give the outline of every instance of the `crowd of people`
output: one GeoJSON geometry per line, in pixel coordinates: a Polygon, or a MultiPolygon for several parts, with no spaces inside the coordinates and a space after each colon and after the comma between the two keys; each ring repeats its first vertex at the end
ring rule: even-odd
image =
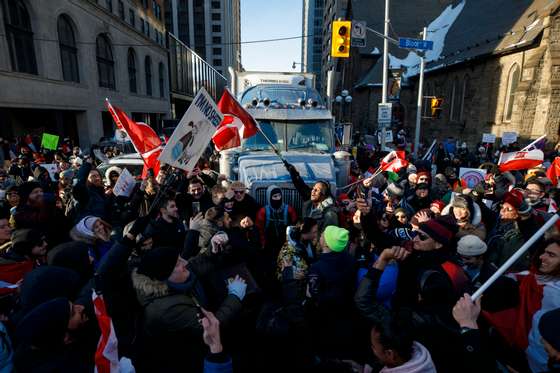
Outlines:
{"type": "Polygon", "coordinates": [[[102,295],[116,335],[122,372],[421,372],[560,372],[560,236],[556,226],[545,234],[475,302],[471,295],[556,212],[559,194],[557,180],[547,179],[545,167],[500,173],[493,150],[479,146],[471,152],[466,144],[440,143],[431,160],[410,160],[397,173],[375,172],[385,153],[361,146],[350,170],[354,186],[335,191],[330,184],[320,181],[307,186],[294,165],[284,162],[304,205],[291,206],[278,185],[269,186],[262,206],[240,181],[231,181],[211,170],[204,159],[191,174],[163,166],[156,176],[151,172],[139,180],[130,197],[112,193],[122,170],[116,166],[99,173],[93,149],[86,153],[69,143],[55,152],[43,151],[23,140],[17,143],[3,142],[4,166],[0,172],[0,372],[93,372],[101,333],[91,295],[102,295]],[[460,167],[481,167],[487,171],[484,181],[469,188],[458,177],[460,167]],[[41,163],[56,163],[59,170],[53,178],[41,163]]]}

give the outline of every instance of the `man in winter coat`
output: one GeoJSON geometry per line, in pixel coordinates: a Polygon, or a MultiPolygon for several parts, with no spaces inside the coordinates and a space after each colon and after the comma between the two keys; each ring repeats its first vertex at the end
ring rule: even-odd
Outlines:
{"type": "Polygon", "coordinates": [[[77,176],[77,181],[72,190],[73,198],[78,202],[76,219],[79,220],[84,217],[90,215],[99,217],[110,223],[109,219],[110,215],[110,202],[105,193],[103,181],[103,177],[97,168],[93,168],[92,159],[88,157],[80,167],[77,176]]]}
{"type": "MultiPolygon", "coordinates": [[[[138,299],[143,309],[139,357],[139,367],[145,368],[137,371],[194,372],[201,371],[205,350],[202,340],[203,328],[198,319],[203,317],[200,307],[205,305],[205,295],[198,278],[215,269],[213,263],[216,259],[215,256],[207,255],[198,256],[187,261],[179,256],[176,249],[168,247],[158,247],[145,254],[139,266],[132,274],[133,285],[138,299]]],[[[216,318],[223,324],[227,324],[241,308],[241,302],[245,295],[246,283],[237,277],[228,281],[228,294],[220,306],[215,312],[216,318]]]]}
{"type": "Polygon", "coordinates": [[[539,324],[539,328],[543,341],[544,347],[548,355],[548,372],[554,373],[560,372],[560,328],[559,330],[560,322],[560,308],[546,313],[541,318],[539,324]]]}
{"type": "Polygon", "coordinates": [[[186,232],[183,224],[179,219],[179,211],[175,199],[170,197],[162,199],[159,210],[160,216],[147,227],[147,231],[152,237],[154,246],[169,246],[182,247],[186,232]]]}
{"type": "Polygon", "coordinates": [[[277,185],[271,185],[267,188],[266,195],[267,204],[259,210],[255,223],[259,231],[261,243],[263,247],[270,249],[274,257],[276,257],[279,249],[286,240],[286,228],[291,225],[297,223],[297,214],[294,208],[283,202],[283,198],[281,190],[277,185]]]}
{"type": "Polygon", "coordinates": [[[247,188],[242,182],[238,181],[234,181],[230,186],[230,190],[232,190],[234,194],[234,198],[233,215],[238,215],[241,217],[250,217],[252,221],[255,221],[256,215],[260,208],[260,206],[254,198],[247,193],[247,188]]]}
{"type": "Polygon", "coordinates": [[[183,218],[187,223],[195,216],[199,213],[204,214],[210,207],[214,206],[211,196],[203,182],[199,177],[192,177],[188,183],[188,193],[179,193],[176,198],[177,200],[177,204],[183,214],[183,218]]]}

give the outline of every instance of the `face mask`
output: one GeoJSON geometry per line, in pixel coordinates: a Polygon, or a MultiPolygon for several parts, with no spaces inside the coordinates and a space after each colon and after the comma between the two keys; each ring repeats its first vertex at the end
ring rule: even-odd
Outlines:
{"type": "Polygon", "coordinates": [[[281,207],[282,203],[282,198],[278,199],[272,199],[272,197],[270,203],[272,208],[277,209],[281,207]]]}

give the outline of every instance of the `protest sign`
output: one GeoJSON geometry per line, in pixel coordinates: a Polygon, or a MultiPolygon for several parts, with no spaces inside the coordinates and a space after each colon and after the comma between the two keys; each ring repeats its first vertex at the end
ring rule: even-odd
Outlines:
{"type": "Polygon", "coordinates": [[[188,109],[177,126],[171,137],[167,143],[159,158],[160,162],[191,172],[195,167],[200,157],[208,145],[219,124],[221,123],[223,116],[212,99],[208,94],[204,88],[201,88],[188,109]]]}
{"type": "Polygon", "coordinates": [[[59,136],[46,133],[43,133],[41,145],[44,149],[54,150],[58,150],[57,149],[59,138],[59,136]]]}
{"type": "Polygon", "coordinates": [[[517,141],[518,134],[515,132],[504,132],[502,135],[502,145],[507,145],[513,143],[517,141]]]}
{"type": "Polygon", "coordinates": [[[488,133],[484,133],[482,137],[482,142],[485,143],[495,143],[496,137],[496,135],[494,134],[488,133]]]}
{"type": "Polygon", "coordinates": [[[462,168],[461,166],[459,173],[459,178],[466,182],[468,188],[473,188],[481,182],[483,182],[487,171],[485,169],[469,168],[462,168]]]}
{"type": "Polygon", "coordinates": [[[59,171],[58,165],[56,164],[41,164],[41,167],[43,167],[48,171],[51,178],[51,180],[56,181],[55,176],[59,171]]]}
{"type": "MultiPolygon", "coordinates": [[[[390,130],[385,130],[385,143],[392,143],[394,139],[393,138],[393,132],[390,130]]],[[[378,132],[378,142],[381,143],[381,132],[378,132]]]]}
{"type": "Polygon", "coordinates": [[[130,172],[126,168],[122,170],[122,171],[113,189],[113,194],[116,196],[120,196],[129,197],[132,193],[136,182],[134,178],[130,172]]]}

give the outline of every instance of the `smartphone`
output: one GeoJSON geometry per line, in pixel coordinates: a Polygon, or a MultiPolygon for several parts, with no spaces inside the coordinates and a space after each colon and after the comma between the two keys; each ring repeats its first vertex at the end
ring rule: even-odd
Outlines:
{"type": "Polygon", "coordinates": [[[197,215],[200,211],[200,202],[192,202],[192,215],[193,217],[197,215]]]}

